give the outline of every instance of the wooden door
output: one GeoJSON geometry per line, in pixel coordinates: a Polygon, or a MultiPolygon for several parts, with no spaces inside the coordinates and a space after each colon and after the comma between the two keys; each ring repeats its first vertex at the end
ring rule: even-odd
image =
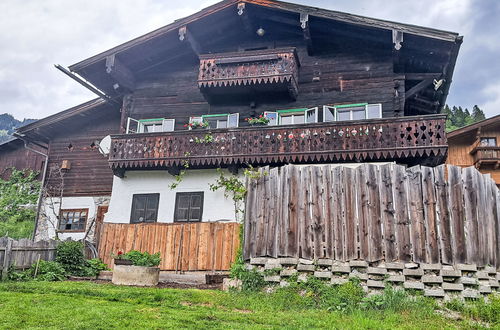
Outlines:
{"type": "Polygon", "coordinates": [[[103,225],[104,216],[107,212],[108,210],[108,206],[99,206],[97,210],[96,220],[95,235],[95,240],[96,248],[99,249],[103,225]]]}

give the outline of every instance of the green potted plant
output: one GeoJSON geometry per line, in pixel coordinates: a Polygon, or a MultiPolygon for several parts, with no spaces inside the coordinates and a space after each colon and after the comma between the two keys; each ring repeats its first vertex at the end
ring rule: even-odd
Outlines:
{"type": "Polygon", "coordinates": [[[160,253],[151,254],[147,252],[142,252],[134,250],[126,253],[119,251],[117,255],[113,256],[114,260],[114,266],[112,279],[112,283],[119,285],[142,286],[156,286],[159,281],[159,274],[160,270],[158,266],[161,262],[160,253]]]}
{"type": "Polygon", "coordinates": [[[209,126],[209,123],[205,121],[201,121],[203,122],[191,122],[184,125],[184,127],[191,129],[206,128],[210,127],[209,126]]]}
{"type": "Polygon", "coordinates": [[[253,126],[256,125],[267,125],[270,121],[269,119],[262,115],[258,116],[260,117],[253,117],[245,118],[245,119],[249,124],[253,126]]]}

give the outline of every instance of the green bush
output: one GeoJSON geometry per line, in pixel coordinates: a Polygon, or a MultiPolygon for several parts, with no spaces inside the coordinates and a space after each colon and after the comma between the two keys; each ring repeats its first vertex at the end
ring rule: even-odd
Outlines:
{"type": "Polygon", "coordinates": [[[151,254],[147,252],[142,252],[134,250],[131,251],[122,255],[122,259],[126,259],[132,261],[133,265],[137,266],[152,267],[157,267],[160,263],[161,262],[160,253],[151,254]]]}
{"type": "Polygon", "coordinates": [[[68,240],[60,243],[57,247],[56,252],[56,261],[60,263],[69,275],[78,276],[86,276],[86,269],[87,263],[84,254],[84,247],[81,242],[68,240]]]}
{"type": "Polygon", "coordinates": [[[86,261],[87,266],[85,268],[86,276],[92,277],[96,277],[101,271],[104,271],[109,270],[107,264],[103,263],[101,259],[97,258],[93,259],[87,260],[86,261]]]}
{"type": "Polygon", "coordinates": [[[27,281],[31,280],[44,281],[62,281],[66,279],[66,274],[65,270],[60,263],[53,261],[48,261],[40,260],[38,264],[34,264],[28,269],[22,272],[9,271],[9,279],[16,281],[27,281]]]}

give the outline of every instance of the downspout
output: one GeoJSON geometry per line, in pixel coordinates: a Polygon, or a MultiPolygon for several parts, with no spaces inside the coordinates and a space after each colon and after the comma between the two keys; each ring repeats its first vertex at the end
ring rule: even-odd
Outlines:
{"type": "Polygon", "coordinates": [[[45,157],[44,169],[43,169],[41,186],[40,189],[38,198],[38,202],[35,221],[34,231],[33,231],[31,239],[34,240],[38,227],[38,225],[42,200],[43,189],[45,185],[46,176],[48,165],[48,154],[45,154],[39,151],[32,148],[28,146],[28,141],[23,138],[20,134],[16,133],[12,134],[24,142],[24,147],[29,150],[42,156],[45,157]]]}

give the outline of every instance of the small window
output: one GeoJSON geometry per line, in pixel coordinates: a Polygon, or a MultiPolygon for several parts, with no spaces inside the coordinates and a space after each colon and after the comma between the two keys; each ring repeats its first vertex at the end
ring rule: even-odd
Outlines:
{"type": "Polygon", "coordinates": [[[157,220],[159,201],[159,194],[134,194],[133,196],[130,223],[156,222],[157,220]]]}
{"type": "Polygon", "coordinates": [[[334,106],[323,106],[323,122],[337,121],[360,120],[369,119],[382,118],[382,108],[381,104],[369,104],[364,103],[360,104],[354,104],[334,106]]]}
{"type": "Polygon", "coordinates": [[[204,192],[183,192],[176,194],[176,198],[174,216],[174,222],[198,222],[202,220],[203,206],[204,192]]]}
{"type": "Polygon", "coordinates": [[[495,147],[497,146],[497,142],[495,137],[481,137],[480,142],[480,146],[485,147],[495,147]]]}
{"type": "MultiPolygon", "coordinates": [[[[309,123],[313,123],[318,122],[318,108],[312,108],[308,109],[304,108],[305,109],[277,110],[279,125],[289,125],[309,123]]],[[[267,117],[268,116],[273,113],[267,113],[267,117]]]]}
{"type": "Polygon", "coordinates": [[[235,113],[231,114],[224,114],[204,115],[200,117],[190,117],[190,124],[195,122],[200,123],[204,122],[208,123],[209,127],[213,129],[220,128],[233,128],[239,126],[239,113],[235,113]]]}
{"type": "Polygon", "coordinates": [[[86,228],[86,224],[88,216],[88,209],[64,209],[60,211],[58,230],[61,231],[84,232],[86,228]]]}
{"type": "Polygon", "coordinates": [[[136,120],[129,117],[127,123],[126,134],[137,133],[163,132],[174,131],[175,125],[175,119],[166,119],[162,118],[154,119],[148,119],[136,120]]]}

